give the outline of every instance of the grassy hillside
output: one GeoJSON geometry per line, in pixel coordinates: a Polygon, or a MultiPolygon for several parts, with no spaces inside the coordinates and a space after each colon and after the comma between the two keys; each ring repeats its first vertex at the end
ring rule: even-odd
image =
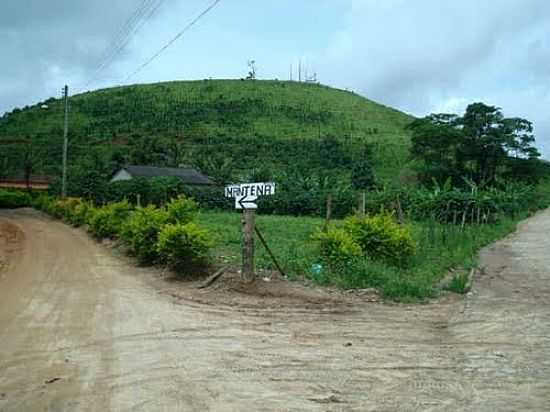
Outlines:
{"type": "MultiPolygon", "coordinates": [[[[352,156],[365,141],[372,144],[375,174],[381,179],[389,179],[397,175],[407,156],[409,137],[404,128],[413,119],[408,115],[373,102],[353,93],[315,84],[273,81],[205,80],[204,81],[174,82],[113,88],[84,93],[71,97],[70,142],[69,159],[73,164],[83,157],[94,153],[97,161],[143,163],[172,166],[183,163],[192,164],[204,169],[217,169],[224,167],[243,172],[266,165],[275,169],[304,163],[306,167],[323,167],[323,156],[319,154],[319,141],[328,137],[335,137],[352,156]]],[[[34,173],[57,174],[61,154],[63,115],[62,100],[50,100],[6,114],[0,120],[0,142],[15,138],[28,138],[31,142],[0,145],[0,166],[4,174],[17,172],[21,168],[23,152],[33,165],[34,173]]]]}

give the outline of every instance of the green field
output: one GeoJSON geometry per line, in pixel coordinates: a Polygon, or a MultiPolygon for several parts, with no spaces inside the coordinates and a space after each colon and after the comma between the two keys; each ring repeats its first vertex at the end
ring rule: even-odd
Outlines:
{"type": "MultiPolygon", "coordinates": [[[[333,273],[315,273],[312,266],[319,263],[319,252],[317,243],[312,239],[312,235],[323,228],[323,219],[301,217],[257,216],[257,224],[289,278],[305,278],[322,285],[336,285],[345,289],[364,288],[378,288],[386,298],[404,301],[423,299],[434,296],[438,293],[436,285],[450,269],[467,270],[475,265],[477,252],[484,246],[503,237],[514,230],[519,219],[506,218],[496,225],[468,225],[463,229],[458,226],[444,225],[429,221],[411,223],[413,237],[418,246],[417,253],[406,267],[398,268],[381,262],[367,261],[348,273],[337,275],[333,273]]],[[[239,213],[201,212],[199,222],[213,232],[216,238],[215,258],[217,263],[239,265],[240,261],[241,230],[239,213]]],[[[256,240],[256,256],[258,268],[275,270],[270,259],[260,242],[256,240]]],[[[333,225],[339,225],[340,221],[334,221],[333,225]]]]}
{"type": "MultiPolygon", "coordinates": [[[[409,133],[404,128],[413,120],[411,116],[376,103],[354,93],[315,84],[279,81],[205,80],[174,82],[118,87],[79,94],[70,98],[69,163],[75,165],[83,158],[93,155],[96,162],[152,164],[174,166],[184,163],[208,169],[211,162],[230,162],[233,173],[241,173],[265,165],[282,170],[296,164],[306,167],[322,167],[323,158],[310,162],[318,150],[316,143],[327,137],[333,137],[342,143],[352,156],[358,146],[367,142],[372,145],[374,169],[378,179],[394,179],[408,159],[409,133]]],[[[63,108],[61,99],[51,99],[5,114],[0,120],[0,144],[14,138],[31,139],[34,173],[58,175],[62,140],[63,108]]],[[[2,173],[21,173],[22,154],[28,147],[6,144],[1,155],[2,173]]],[[[211,168],[215,170],[220,165],[214,164],[211,168]]]]}
{"type": "MultiPolygon", "coordinates": [[[[318,218],[306,217],[272,216],[257,216],[256,223],[274,253],[289,275],[294,276],[305,273],[314,262],[316,257],[316,244],[311,239],[312,235],[322,228],[324,221],[318,218]]],[[[214,234],[217,246],[215,253],[217,261],[238,264],[241,258],[241,220],[242,214],[237,212],[232,213],[212,212],[202,211],[198,220],[214,234]]],[[[267,253],[261,243],[257,239],[256,244],[256,256],[258,267],[268,269],[273,269],[273,265],[267,253]]]]}

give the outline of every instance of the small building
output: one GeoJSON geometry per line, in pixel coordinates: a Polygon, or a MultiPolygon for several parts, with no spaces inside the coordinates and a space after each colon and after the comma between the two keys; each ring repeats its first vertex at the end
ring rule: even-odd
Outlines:
{"type": "Polygon", "coordinates": [[[136,178],[149,178],[172,177],[179,178],[185,185],[200,186],[211,186],[215,183],[209,178],[195,169],[190,167],[174,168],[130,165],[124,167],[114,174],[110,182],[129,180],[136,178]]]}

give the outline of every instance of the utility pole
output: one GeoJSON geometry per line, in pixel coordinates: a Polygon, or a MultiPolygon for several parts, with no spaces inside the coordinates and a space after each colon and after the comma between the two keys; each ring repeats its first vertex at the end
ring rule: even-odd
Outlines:
{"type": "Polygon", "coordinates": [[[63,146],[62,169],[62,198],[66,198],[67,173],[67,161],[68,139],[68,118],[69,114],[68,97],[68,87],[69,86],[65,85],[63,90],[65,110],[64,121],[64,137],[63,146]]]}

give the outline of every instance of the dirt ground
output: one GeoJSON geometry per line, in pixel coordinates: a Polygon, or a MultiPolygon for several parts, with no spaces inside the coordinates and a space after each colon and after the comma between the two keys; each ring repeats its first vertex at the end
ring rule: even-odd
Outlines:
{"type": "Polygon", "coordinates": [[[231,276],[208,289],[196,290],[197,282],[179,283],[166,278],[157,270],[138,268],[111,248],[96,243],[84,233],[30,210],[0,211],[0,392],[0,411],[9,411],[357,411],[550,411],[550,211],[543,212],[523,223],[517,233],[483,251],[481,259],[482,270],[476,275],[473,291],[465,298],[451,294],[424,306],[368,302],[377,299],[372,293],[350,294],[286,283],[279,279],[261,280],[253,293],[245,293],[231,276]]]}

